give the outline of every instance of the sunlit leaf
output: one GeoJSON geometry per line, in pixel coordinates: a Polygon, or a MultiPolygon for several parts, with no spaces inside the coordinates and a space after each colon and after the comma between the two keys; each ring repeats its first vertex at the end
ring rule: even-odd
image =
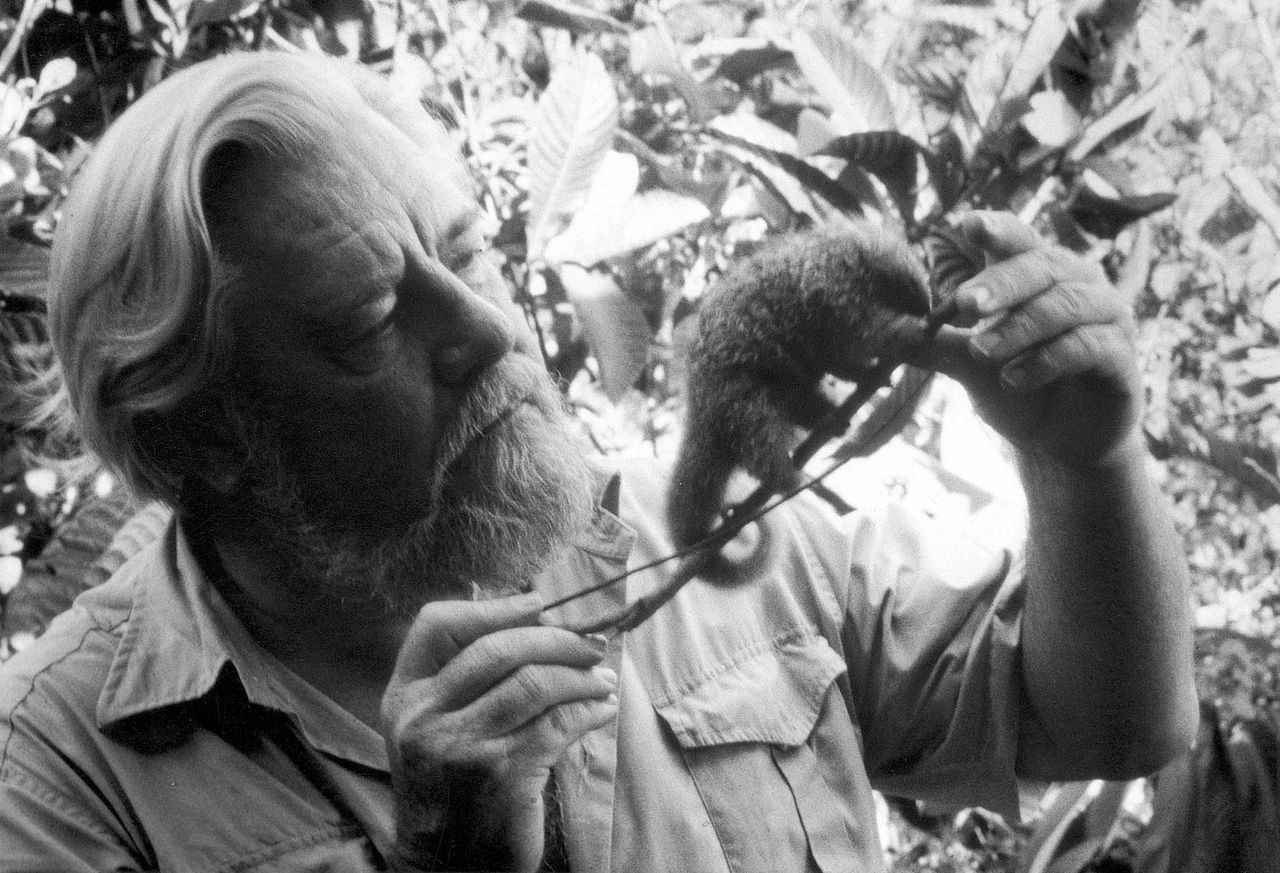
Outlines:
{"type": "Polygon", "coordinates": [[[780,168],[793,177],[806,189],[818,194],[833,206],[843,211],[858,214],[862,209],[862,204],[850,191],[820,169],[793,154],[770,150],[738,138],[719,133],[719,137],[757,155],[780,168]]]}
{"type": "Polygon", "coordinates": [[[61,57],[48,61],[41,70],[32,99],[37,101],[69,85],[75,78],[77,71],[77,66],[74,60],[68,57],[61,57]]]}
{"type": "Polygon", "coordinates": [[[558,231],[562,222],[580,207],[587,194],[595,172],[609,150],[618,121],[618,102],[613,84],[600,59],[594,55],[582,55],[557,70],[539,102],[533,121],[528,149],[530,178],[530,209],[527,233],[530,261],[539,258],[547,240],[558,231]]]}
{"type": "Polygon", "coordinates": [[[808,156],[819,153],[838,137],[838,133],[824,114],[810,107],[804,107],[797,116],[796,147],[798,156],[808,156]]]}
{"type": "Polygon", "coordinates": [[[544,255],[549,263],[573,263],[588,267],[609,259],[650,245],[709,217],[710,212],[701,200],[660,189],[633,195],[613,210],[581,211],[566,230],[548,243],[544,255]]]}
{"type": "Polygon", "coordinates": [[[905,365],[900,376],[886,395],[875,402],[869,414],[837,446],[831,453],[832,460],[839,461],[849,458],[869,456],[884,446],[910,422],[919,403],[926,395],[934,375],[933,371],[905,365]]]}
{"type": "Polygon", "coordinates": [[[567,30],[574,33],[626,33],[627,29],[624,24],[611,16],[583,6],[563,0],[527,0],[521,4],[516,13],[518,17],[536,24],[567,30]]]}
{"type": "Polygon", "coordinates": [[[1031,111],[1022,117],[1021,124],[1043,145],[1056,148],[1064,147],[1079,135],[1082,125],[1079,115],[1060,91],[1050,90],[1036,93],[1030,97],[1031,111]]]}
{"type": "MultiPolygon", "coordinates": [[[[14,86],[0,81],[0,142],[16,135],[25,123],[32,103],[29,93],[14,86]]],[[[29,85],[31,80],[26,80],[29,85]]]]}
{"type": "Polygon", "coordinates": [[[1068,31],[1068,23],[1059,2],[1046,4],[1036,16],[1026,34],[1022,37],[1021,44],[999,96],[1002,101],[1028,96],[1036,82],[1046,71],[1068,31]]]}
{"type": "Polygon", "coordinates": [[[602,387],[607,397],[616,404],[631,388],[646,364],[651,333],[649,325],[637,303],[622,290],[610,275],[600,272],[590,272],[578,266],[566,264],[558,272],[591,348],[599,364],[602,387]]]}
{"type": "Polygon", "coordinates": [[[986,126],[999,101],[1018,49],[1018,40],[1010,34],[1003,37],[988,41],[974,58],[965,72],[963,90],[966,104],[977,127],[981,129],[986,126]]]}
{"type": "Polygon", "coordinates": [[[655,76],[670,80],[677,91],[684,99],[694,120],[704,122],[717,114],[713,100],[706,87],[694,79],[681,60],[679,50],[664,21],[658,19],[655,23],[631,34],[629,58],[632,68],[637,74],[655,76]]]}
{"type": "Polygon", "coordinates": [[[896,129],[894,108],[879,73],[846,37],[830,27],[796,29],[792,47],[798,66],[823,99],[830,103],[834,118],[848,122],[844,132],[896,129]]]}
{"type": "Polygon", "coordinates": [[[769,151],[729,138],[721,146],[725,153],[747,170],[753,182],[759,189],[760,205],[772,224],[776,226],[789,224],[777,210],[770,207],[780,206],[788,212],[787,218],[794,216],[803,216],[811,222],[820,221],[823,216],[816,200],[796,178],[767,157],[769,151]]]}
{"type": "Polygon", "coordinates": [[[1133,242],[1116,278],[1115,285],[1127,301],[1135,301],[1146,285],[1151,274],[1152,263],[1155,256],[1154,243],[1154,234],[1151,227],[1151,222],[1141,220],[1136,227],[1133,242]]]}
{"type": "Polygon", "coordinates": [[[1056,787],[1056,794],[1043,813],[1030,837],[1019,854],[1017,873],[1043,873],[1059,850],[1069,828],[1083,813],[1092,799],[1094,791],[1094,783],[1089,781],[1061,783],[1056,787]]]}
{"type": "Polygon", "coordinates": [[[1268,292],[1263,301],[1260,313],[1263,320],[1275,330],[1280,331],[1280,282],[1268,292]]]}
{"type": "Polygon", "coordinates": [[[750,112],[740,111],[719,116],[711,121],[708,127],[714,131],[767,150],[792,154],[798,154],[798,146],[796,137],[779,127],[750,112]]]}

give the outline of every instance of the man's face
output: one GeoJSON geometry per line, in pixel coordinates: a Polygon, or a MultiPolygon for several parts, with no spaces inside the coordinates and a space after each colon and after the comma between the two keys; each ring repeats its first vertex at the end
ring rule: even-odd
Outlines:
{"type": "MultiPolygon", "coordinates": [[[[314,152],[305,163],[257,164],[220,189],[234,218],[216,233],[220,250],[242,272],[230,315],[238,357],[237,404],[251,425],[249,479],[259,517],[265,512],[297,562],[329,575],[367,574],[370,562],[389,562],[391,575],[432,573],[457,577],[429,582],[456,595],[470,581],[507,588],[522,584],[517,575],[535,572],[539,555],[578,522],[589,503],[589,472],[563,455],[568,431],[558,395],[535,357],[522,314],[489,256],[480,213],[466,188],[451,146],[425,122],[416,140],[362,105],[338,106],[343,124],[317,134],[314,152]]],[[[410,608],[417,592],[391,591],[390,600],[410,608]]],[[[392,589],[416,582],[390,581],[392,589]]]]}

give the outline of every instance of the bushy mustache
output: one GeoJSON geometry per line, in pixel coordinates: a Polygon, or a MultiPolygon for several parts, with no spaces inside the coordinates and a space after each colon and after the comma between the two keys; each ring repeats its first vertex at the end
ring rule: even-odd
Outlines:
{"type": "Polygon", "coordinates": [[[267,531],[297,584],[313,584],[343,598],[377,598],[389,614],[409,615],[429,599],[488,596],[525,590],[569,538],[590,521],[596,478],[582,445],[575,446],[572,420],[562,396],[539,363],[523,356],[509,355],[479,373],[444,426],[436,445],[425,515],[389,529],[370,530],[329,521],[309,507],[274,435],[263,430],[252,438],[256,471],[253,504],[270,523],[267,531]]]}

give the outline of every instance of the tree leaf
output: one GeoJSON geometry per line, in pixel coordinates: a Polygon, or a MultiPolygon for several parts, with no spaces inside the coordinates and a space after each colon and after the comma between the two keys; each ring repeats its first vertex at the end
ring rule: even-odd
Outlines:
{"type": "Polygon", "coordinates": [[[921,148],[915,141],[895,131],[886,130],[847,135],[834,140],[818,152],[824,155],[841,158],[857,165],[877,176],[885,186],[898,208],[904,221],[908,224],[913,223],[917,189],[917,161],[921,148]]]}
{"type": "Polygon", "coordinates": [[[586,196],[595,173],[611,146],[618,120],[619,106],[613,84],[600,59],[594,55],[582,55],[558,69],[538,103],[531,129],[528,150],[530,181],[530,215],[527,230],[530,261],[540,258],[545,243],[558,231],[562,221],[577,210],[586,196]]]}
{"type": "Polygon", "coordinates": [[[1063,148],[1080,134],[1082,127],[1082,120],[1061,91],[1049,90],[1033,94],[1030,99],[1031,111],[1020,119],[1021,124],[1040,144],[1054,148],[1063,148]]]}
{"type": "Polygon", "coordinates": [[[938,199],[939,210],[944,214],[950,212],[960,198],[967,183],[967,169],[962,142],[951,127],[946,127],[932,142],[933,149],[921,149],[921,155],[927,167],[934,192],[938,199]]]}
{"type": "Polygon", "coordinates": [[[1057,856],[1068,830],[1087,808],[1092,798],[1090,781],[1059,783],[1056,795],[1037,823],[1030,837],[1019,853],[1016,873],[1043,873],[1053,858],[1057,856]]]}
{"type": "Polygon", "coordinates": [[[1274,330],[1280,331],[1280,283],[1276,283],[1267,293],[1261,305],[1260,316],[1274,330]]]}
{"type": "Polygon", "coordinates": [[[836,178],[836,182],[851,193],[859,203],[873,208],[879,212],[884,212],[885,207],[881,196],[868,175],[861,167],[852,163],[847,163],[836,178]]]}
{"type": "Polygon", "coordinates": [[[71,57],[57,57],[46,63],[42,68],[33,95],[33,100],[38,101],[45,97],[70,85],[76,77],[77,71],[77,65],[71,57]]]}
{"type": "Polygon", "coordinates": [[[566,231],[551,240],[545,250],[545,257],[549,263],[573,263],[588,267],[608,259],[645,247],[710,217],[710,212],[702,201],[666,190],[656,189],[633,195],[616,209],[608,211],[579,212],[566,231]]]}
{"type": "Polygon", "coordinates": [[[1006,34],[1001,38],[990,41],[974,58],[966,70],[963,83],[964,105],[968,110],[972,121],[979,131],[985,129],[998,103],[1018,51],[1018,42],[1012,34],[1006,34]]]}
{"type": "Polygon", "coordinates": [[[622,34],[627,32],[626,25],[611,16],[583,6],[561,0],[527,0],[517,9],[516,16],[529,22],[555,28],[566,30],[576,34],[591,33],[609,33],[622,34]]]}
{"type": "Polygon", "coordinates": [[[976,275],[985,267],[985,257],[983,251],[954,229],[944,226],[938,226],[931,229],[923,240],[930,285],[935,299],[947,299],[960,284],[976,275]]]}
{"type": "Polygon", "coordinates": [[[925,58],[911,64],[897,67],[894,74],[898,80],[916,90],[922,100],[932,102],[949,114],[954,113],[959,106],[964,92],[964,81],[963,70],[957,69],[950,55],[936,58],[925,58]]]}
{"type": "Polygon", "coordinates": [[[810,223],[816,223],[824,217],[815,199],[796,178],[771,161],[761,155],[761,150],[747,145],[737,145],[731,138],[720,146],[728,157],[735,161],[747,171],[761,196],[759,205],[772,226],[782,226],[796,216],[800,216],[810,223]],[[780,216],[778,207],[785,208],[786,214],[780,216]]]}
{"type": "Polygon", "coordinates": [[[1048,68],[1068,32],[1068,24],[1060,3],[1049,3],[1036,15],[1021,41],[1021,45],[998,97],[1002,101],[1029,96],[1036,82],[1048,68]]]}
{"type": "Polygon", "coordinates": [[[941,24],[954,29],[965,31],[984,38],[992,36],[999,26],[994,10],[986,7],[952,4],[938,4],[940,5],[917,6],[911,13],[916,20],[925,23],[941,24]]]}
{"type": "Polygon", "coordinates": [[[798,66],[817,91],[831,106],[834,118],[847,122],[847,132],[896,129],[896,120],[892,103],[879,73],[841,33],[829,27],[799,28],[793,36],[793,50],[798,66]]]}
{"type": "Polygon", "coordinates": [[[805,157],[820,153],[839,136],[827,117],[821,112],[810,107],[804,107],[796,118],[796,147],[798,155],[805,157]]]}
{"type": "Polygon", "coordinates": [[[182,14],[185,18],[185,24],[188,29],[204,25],[209,25],[231,20],[255,12],[260,5],[259,0],[191,0],[187,2],[180,1],[171,3],[176,21],[182,22],[184,17],[179,17],[179,6],[185,7],[182,14]]]}
{"type": "Polygon", "coordinates": [[[821,170],[792,154],[769,149],[713,128],[708,128],[715,136],[740,149],[754,154],[779,167],[802,184],[806,189],[817,193],[837,209],[856,214],[861,214],[862,204],[853,193],[821,170]]]}
{"type": "Polygon", "coordinates": [[[883,447],[912,420],[916,409],[931,385],[934,375],[932,371],[907,365],[887,395],[875,403],[867,417],[856,426],[851,434],[847,435],[831,453],[832,460],[839,462],[855,457],[866,457],[883,447]]]}
{"type": "Polygon", "coordinates": [[[651,331],[640,307],[621,289],[610,275],[600,272],[590,272],[578,266],[567,264],[559,268],[559,276],[582,325],[587,341],[599,364],[602,387],[607,397],[615,404],[630,390],[646,364],[651,331]]]}
{"type": "Polygon", "coordinates": [[[655,76],[668,79],[684,99],[695,122],[702,122],[713,118],[718,112],[707,89],[693,78],[680,59],[679,50],[664,20],[654,14],[655,23],[631,34],[629,58],[632,68],[637,74],[655,76]]]}
{"type": "Polygon", "coordinates": [[[1130,223],[1166,208],[1176,201],[1177,194],[1167,193],[1118,197],[1108,197],[1097,193],[1086,185],[1078,185],[1066,205],[1068,213],[1083,229],[1096,236],[1111,239],[1130,223]]]}
{"type": "Polygon", "coordinates": [[[48,248],[23,242],[4,235],[0,240],[0,296],[7,297],[44,299],[46,295],[50,262],[50,252],[48,248]]]}
{"type": "Polygon", "coordinates": [[[1103,841],[1099,838],[1087,840],[1072,847],[1055,858],[1046,868],[1045,873],[1081,873],[1088,869],[1089,862],[1099,851],[1102,847],[1103,841]]]}
{"type": "Polygon", "coordinates": [[[771,42],[761,46],[736,50],[723,58],[717,66],[713,75],[722,77],[741,85],[755,76],[773,69],[790,65],[795,62],[793,53],[771,42]]]}
{"type": "Polygon", "coordinates": [[[773,151],[797,154],[798,146],[796,138],[785,130],[765,120],[750,112],[739,111],[729,114],[721,115],[712,120],[708,126],[711,131],[742,141],[746,145],[773,151]]]}

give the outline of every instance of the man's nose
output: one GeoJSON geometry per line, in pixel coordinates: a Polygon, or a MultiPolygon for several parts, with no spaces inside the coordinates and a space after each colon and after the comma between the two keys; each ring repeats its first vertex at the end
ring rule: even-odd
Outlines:
{"type": "Polygon", "coordinates": [[[515,333],[507,315],[490,302],[477,295],[468,292],[460,303],[455,317],[450,318],[442,344],[434,354],[433,364],[436,376],[441,382],[451,385],[463,385],[480,370],[512,351],[515,345],[515,333]]]}

